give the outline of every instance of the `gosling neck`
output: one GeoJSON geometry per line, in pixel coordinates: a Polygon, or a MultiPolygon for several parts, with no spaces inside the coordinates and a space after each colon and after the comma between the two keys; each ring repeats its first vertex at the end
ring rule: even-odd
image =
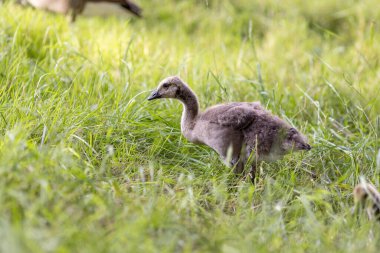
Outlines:
{"type": "Polygon", "coordinates": [[[198,100],[194,92],[187,86],[183,86],[178,92],[177,94],[177,98],[181,101],[184,106],[181,122],[181,128],[182,132],[186,138],[191,139],[191,129],[192,131],[195,125],[195,122],[199,112],[199,105],[198,100]]]}

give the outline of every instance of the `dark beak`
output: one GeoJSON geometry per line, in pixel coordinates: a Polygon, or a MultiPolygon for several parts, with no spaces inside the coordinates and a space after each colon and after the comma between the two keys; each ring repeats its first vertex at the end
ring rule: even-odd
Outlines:
{"type": "Polygon", "coordinates": [[[304,150],[311,150],[311,146],[309,144],[305,144],[304,146],[304,150]]]}
{"type": "Polygon", "coordinates": [[[149,97],[146,99],[150,101],[151,100],[160,98],[161,96],[156,89],[155,91],[153,91],[149,97]]]}

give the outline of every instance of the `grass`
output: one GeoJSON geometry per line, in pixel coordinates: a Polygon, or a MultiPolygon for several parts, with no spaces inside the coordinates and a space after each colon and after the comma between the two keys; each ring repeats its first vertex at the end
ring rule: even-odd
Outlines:
{"type": "Polygon", "coordinates": [[[352,189],[362,176],[379,187],[380,161],[376,162],[380,146],[380,37],[379,14],[376,0],[286,1],[198,1],[140,0],[146,18],[140,20],[111,17],[80,17],[75,24],[69,24],[65,17],[4,2],[0,11],[0,252],[310,252],[378,252],[380,245],[380,225],[366,218],[365,214],[353,215],[352,189]],[[191,85],[199,96],[202,108],[225,101],[260,101],[269,109],[292,123],[308,136],[313,147],[311,152],[288,155],[280,162],[262,165],[257,185],[241,180],[232,188],[233,174],[220,161],[216,153],[206,147],[193,145],[181,137],[179,121],[182,108],[177,101],[146,102],[146,97],[162,78],[176,73],[191,85]]]}

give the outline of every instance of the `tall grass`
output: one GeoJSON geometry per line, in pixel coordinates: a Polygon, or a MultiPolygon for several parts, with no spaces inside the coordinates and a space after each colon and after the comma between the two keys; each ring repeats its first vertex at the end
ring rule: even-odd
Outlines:
{"type": "Polygon", "coordinates": [[[0,7],[0,252],[242,252],[324,252],[378,252],[380,245],[380,225],[368,220],[364,214],[357,216],[352,214],[352,189],[362,176],[379,187],[379,166],[375,163],[380,146],[379,136],[380,132],[380,34],[378,4],[376,0],[360,1],[274,1],[191,1],[153,0],[139,1],[144,10],[144,20],[111,17],[80,17],[75,24],[68,24],[66,17],[6,3],[0,7]],[[146,97],[163,77],[178,74],[189,83],[199,96],[202,108],[225,101],[258,101],[306,133],[313,147],[312,152],[293,154],[276,163],[264,164],[260,169],[258,183],[254,186],[243,180],[235,182],[232,173],[209,148],[188,143],[181,135],[179,122],[182,108],[177,101],[146,102],[146,97]]]}

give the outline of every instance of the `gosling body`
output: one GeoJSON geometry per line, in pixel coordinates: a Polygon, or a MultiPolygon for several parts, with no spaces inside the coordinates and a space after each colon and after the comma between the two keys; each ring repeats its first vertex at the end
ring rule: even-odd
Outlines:
{"type": "MultiPolygon", "coordinates": [[[[183,103],[184,107],[181,122],[181,132],[189,141],[198,144],[204,144],[212,148],[217,152],[227,165],[234,167],[236,173],[242,173],[245,165],[250,157],[253,155],[257,162],[266,161],[276,161],[292,151],[305,150],[312,149],[304,136],[284,121],[278,117],[273,115],[262,107],[259,102],[235,102],[216,105],[209,108],[202,112],[200,112],[198,100],[194,92],[178,77],[173,77],[169,77],[161,81],[156,91],[152,93],[148,100],[163,98],[172,98],[177,99],[183,103]]],[[[252,164],[250,175],[252,180],[254,180],[255,170],[255,164],[252,164]]]]}

